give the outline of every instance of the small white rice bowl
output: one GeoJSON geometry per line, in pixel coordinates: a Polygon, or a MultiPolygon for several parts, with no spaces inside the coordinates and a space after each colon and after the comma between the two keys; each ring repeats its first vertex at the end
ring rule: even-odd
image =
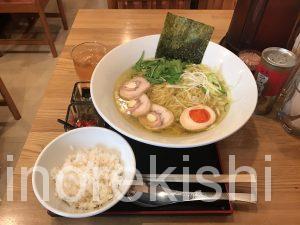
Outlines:
{"type": "Polygon", "coordinates": [[[71,218],[82,218],[96,215],[109,209],[121,200],[131,186],[136,170],[136,164],[134,154],[130,146],[124,138],[115,132],[104,128],[94,127],[87,127],[73,130],[60,135],[47,145],[40,154],[33,169],[32,178],[32,183],[34,192],[38,200],[45,208],[58,215],[71,218]]]}

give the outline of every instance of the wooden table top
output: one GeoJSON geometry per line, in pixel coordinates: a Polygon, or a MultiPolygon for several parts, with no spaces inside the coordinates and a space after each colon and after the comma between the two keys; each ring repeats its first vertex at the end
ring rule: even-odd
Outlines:
{"type": "MultiPolygon", "coordinates": [[[[24,225],[41,224],[113,224],[127,223],[134,224],[190,224],[194,223],[219,224],[281,224],[295,224],[300,222],[300,139],[286,134],[279,123],[269,118],[253,116],[243,128],[225,140],[218,144],[225,170],[228,168],[228,157],[231,153],[236,155],[236,166],[251,166],[255,168],[258,176],[258,205],[234,205],[235,211],[231,216],[224,216],[204,215],[198,216],[104,216],[96,218],[80,219],[51,218],[37,201],[33,193],[30,179],[28,179],[28,199],[25,203],[20,200],[20,175],[21,167],[32,167],[38,155],[46,144],[63,132],[63,127],[56,122],[57,118],[64,118],[73,86],[77,79],[70,56],[70,51],[73,45],[83,42],[95,40],[104,43],[110,48],[138,37],[146,35],[160,33],[166,13],[166,10],[102,10],[80,10],[76,18],[64,49],[58,60],[55,70],[37,114],[31,130],[14,172],[14,202],[2,201],[0,208],[0,225],[11,225],[20,224],[24,225]],[[264,174],[265,166],[270,166],[272,170],[272,202],[264,202],[264,174]],[[265,162],[265,155],[272,155],[272,162],[265,162]]],[[[215,29],[212,40],[217,42],[226,34],[232,15],[232,11],[181,11],[173,11],[173,12],[214,26],[215,29]]],[[[236,190],[244,190],[249,187],[241,187],[236,190]]]]}

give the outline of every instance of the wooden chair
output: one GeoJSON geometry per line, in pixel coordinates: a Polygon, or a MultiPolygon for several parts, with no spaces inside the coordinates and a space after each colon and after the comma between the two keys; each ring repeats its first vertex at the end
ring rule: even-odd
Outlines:
{"type": "Polygon", "coordinates": [[[108,6],[108,8],[113,9],[190,9],[191,0],[107,0],[108,6]]]}
{"type": "Polygon", "coordinates": [[[49,1],[50,0],[0,0],[0,13],[34,13],[39,15],[39,18],[44,29],[45,35],[45,40],[27,39],[0,39],[0,45],[40,45],[49,45],[50,49],[54,58],[58,55],[54,43],[54,41],[51,35],[48,23],[46,17],[60,17],[64,28],[66,31],[68,28],[67,22],[62,2],[61,0],[56,0],[57,2],[59,13],[46,13],[45,8],[49,1]]]}
{"type": "Polygon", "coordinates": [[[8,106],[9,109],[13,115],[16,121],[17,120],[21,119],[21,116],[15,104],[8,91],[1,78],[0,79],[0,94],[2,95],[3,99],[4,100],[0,100],[0,106],[8,106]]]}
{"type": "Polygon", "coordinates": [[[229,9],[227,10],[232,9],[232,10],[234,9],[237,2],[237,0],[198,0],[198,9],[222,9],[224,10],[229,9]]]}

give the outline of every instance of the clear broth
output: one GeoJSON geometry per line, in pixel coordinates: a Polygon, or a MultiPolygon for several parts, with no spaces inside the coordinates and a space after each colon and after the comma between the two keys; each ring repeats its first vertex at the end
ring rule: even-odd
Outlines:
{"type": "MultiPolygon", "coordinates": [[[[139,75],[140,74],[136,74],[134,70],[130,68],[120,75],[116,82],[114,90],[114,101],[119,111],[123,118],[127,120],[130,123],[139,128],[149,130],[145,128],[140,124],[140,123],[137,118],[131,116],[125,113],[125,108],[126,110],[125,104],[126,100],[122,99],[119,95],[119,90],[122,84],[139,75]]],[[[159,133],[165,136],[179,136],[188,135],[205,131],[210,129],[214,127],[223,120],[223,119],[226,115],[230,106],[228,106],[225,113],[224,112],[221,116],[217,116],[217,119],[214,124],[213,124],[207,128],[207,129],[195,132],[189,131],[188,131],[181,126],[180,122],[175,120],[171,126],[165,129],[160,130],[156,131],[148,131],[152,132],[159,133]]],[[[155,85],[152,84],[151,87],[146,93],[151,101],[152,102],[158,104],[159,104],[159,103],[155,101],[149,96],[149,92],[151,92],[151,88],[155,85]]],[[[230,94],[228,88],[227,89],[227,93],[230,94]]],[[[165,105],[160,104],[163,106],[165,105]]],[[[169,107],[164,106],[167,108],[169,107]]]]}

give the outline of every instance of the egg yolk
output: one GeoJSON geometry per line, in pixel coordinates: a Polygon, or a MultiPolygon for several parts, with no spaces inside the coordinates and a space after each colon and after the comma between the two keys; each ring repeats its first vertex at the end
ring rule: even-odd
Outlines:
{"type": "Polygon", "coordinates": [[[210,113],[205,109],[192,109],[194,110],[190,110],[189,113],[190,118],[195,122],[199,123],[203,123],[209,121],[210,117],[210,113]]]}

